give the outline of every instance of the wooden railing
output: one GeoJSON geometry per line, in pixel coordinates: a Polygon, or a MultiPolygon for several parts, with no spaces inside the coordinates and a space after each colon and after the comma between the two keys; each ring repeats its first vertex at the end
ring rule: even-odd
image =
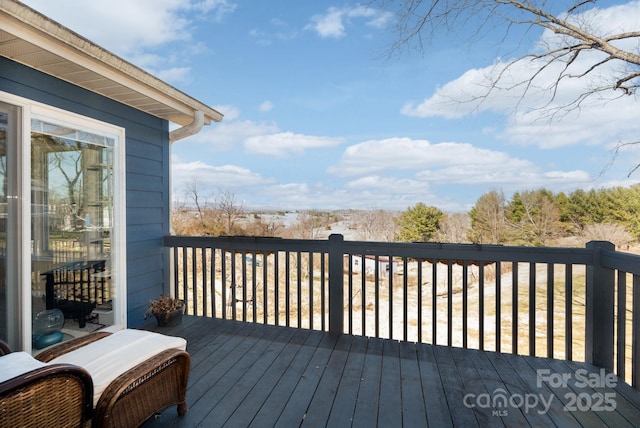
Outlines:
{"type": "Polygon", "coordinates": [[[640,256],[616,251],[611,243],[598,241],[588,243],[585,248],[515,247],[492,245],[414,243],[389,243],[345,241],[341,235],[331,235],[328,240],[302,240],[238,237],[165,237],[163,245],[172,248],[173,290],[176,296],[187,301],[189,314],[344,333],[588,362],[611,370],[640,390],[640,346],[636,345],[640,330],[640,256]]]}

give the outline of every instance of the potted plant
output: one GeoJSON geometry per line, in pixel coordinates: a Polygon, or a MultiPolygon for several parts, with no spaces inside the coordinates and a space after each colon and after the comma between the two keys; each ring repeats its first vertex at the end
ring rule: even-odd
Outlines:
{"type": "Polygon", "coordinates": [[[159,299],[152,299],[150,300],[148,309],[144,316],[145,319],[153,315],[156,319],[159,326],[165,327],[174,326],[180,324],[186,308],[185,302],[182,300],[175,299],[167,295],[161,295],[159,299]]]}

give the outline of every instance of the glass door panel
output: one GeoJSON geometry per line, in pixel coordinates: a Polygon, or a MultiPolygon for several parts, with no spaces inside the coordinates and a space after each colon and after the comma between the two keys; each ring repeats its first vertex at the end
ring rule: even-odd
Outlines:
{"type": "Polygon", "coordinates": [[[47,345],[49,341],[39,329],[46,326],[52,312],[62,311],[65,319],[63,333],[67,336],[79,335],[114,323],[113,316],[114,290],[111,275],[112,257],[111,246],[114,206],[113,160],[114,138],[79,130],[69,126],[38,119],[31,119],[31,249],[32,311],[34,315],[34,347],[38,349],[47,345]]]}

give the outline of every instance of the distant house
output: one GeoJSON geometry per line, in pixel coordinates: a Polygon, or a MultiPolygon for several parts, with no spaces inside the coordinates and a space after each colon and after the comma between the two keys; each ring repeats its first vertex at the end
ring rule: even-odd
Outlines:
{"type": "Polygon", "coordinates": [[[222,114],[15,0],[0,0],[0,338],[8,341],[14,349],[31,350],[32,318],[38,313],[62,302],[78,312],[98,305],[105,315],[101,322],[119,328],[141,323],[149,299],[170,291],[169,252],[162,244],[162,238],[170,232],[170,143],[196,133],[205,125],[222,120],[222,114]],[[181,127],[170,132],[170,121],[181,127]]]}
{"type": "MultiPolygon", "coordinates": [[[[376,269],[376,263],[377,261],[378,275],[381,277],[388,277],[390,272],[394,274],[400,273],[399,266],[397,262],[386,256],[378,256],[368,255],[363,256],[359,255],[353,255],[351,261],[351,269],[357,273],[361,273],[364,271],[365,275],[375,275],[376,269]]],[[[345,260],[348,260],[348,256],[345,256],[345,260]]]]}

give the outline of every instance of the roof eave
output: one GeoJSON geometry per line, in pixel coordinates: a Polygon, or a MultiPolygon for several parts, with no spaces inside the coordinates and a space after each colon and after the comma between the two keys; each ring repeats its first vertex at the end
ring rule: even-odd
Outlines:
{"type": "Polygon", "coordinates": [[[119,99],[111,93],[91,87],[84,82],[77,80],[72,76],[66,76],[29,61],[28,57],[22,58],[5,55],[11,59],[59,78],[151,114],[181,125],[187,125],[193,122],[198,111],[204,113],[204,125],[221,121],[223,117],[221,113],[99,46],[38,12],[14,0],[0,0],[0,29],[18,38],[22,41],[38,47],[69,62],[119,85],[128,93],[129,97],[119,99]],[[149,108],[142,107],[139,99],[137,104],[128,101],[132,92],[150,101],[149,108]]]}

